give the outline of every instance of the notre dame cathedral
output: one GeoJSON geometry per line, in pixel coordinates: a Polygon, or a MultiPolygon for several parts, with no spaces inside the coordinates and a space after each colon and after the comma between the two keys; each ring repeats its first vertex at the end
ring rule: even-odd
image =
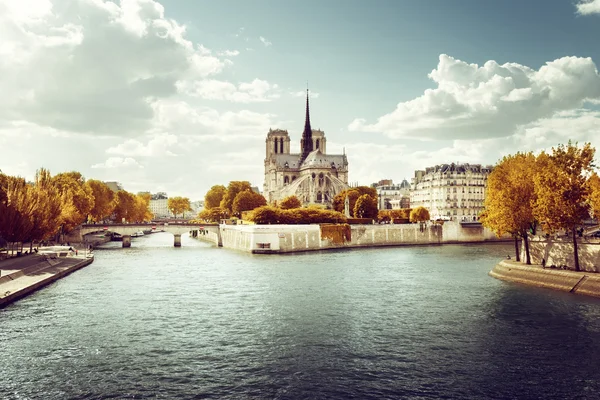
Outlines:
{"type": "Polygon", "coordinates": [[[326,154],[326,139],[323,130],[311,130],[309,107],[309,98],[307,89],[305,125],[301,141],[301,154],[290,154],[290,138],[287,130],[269,130],[266,140],[266,157],[264,162],[265,170],[264,195],[269,203],[274,204],[288,196],[295,195],[304,205],[313,204],[322,204],[330,208],[335,195],[348,187],[348,162],[345,154],[331,155],[326,154]]]}

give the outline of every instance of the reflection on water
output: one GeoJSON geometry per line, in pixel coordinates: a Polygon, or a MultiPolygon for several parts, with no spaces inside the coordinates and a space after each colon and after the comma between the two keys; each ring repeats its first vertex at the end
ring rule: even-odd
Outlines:
{"type": "Polygon", "coordinates": [[[372,398],[597,398],[600,385],[595,377],[599,366],[600,301],[562,293],[507,284],[486,276],[493,264],[512,251],[512,245],[440,246],[350,250],[275,256],[250,255],[215,248],[184,237],[181,248],[174,248],[172,235],[165,233],[134,239],[131,248],[123,250],[118,242],[96,251],[95,263],[0,312],[1,391],[8,398],[42,398],[46,399],[119,397],[144,398],[372,398]]]}

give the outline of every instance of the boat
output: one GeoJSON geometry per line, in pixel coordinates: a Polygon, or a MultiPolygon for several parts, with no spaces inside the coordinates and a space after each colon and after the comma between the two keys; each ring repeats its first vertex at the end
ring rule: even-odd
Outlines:
{"type": "Polygon", "coordinates": [[[134,233],[130,236],[133,237],[137,237],[144,236],[144,232],[142,231],[138,231],[134,233]]]}

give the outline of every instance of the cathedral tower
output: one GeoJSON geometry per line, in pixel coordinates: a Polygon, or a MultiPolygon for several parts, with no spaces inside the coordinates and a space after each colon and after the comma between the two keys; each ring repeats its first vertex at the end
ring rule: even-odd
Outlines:
{"type": "Polygon", "coordinates": [[[301,150],[300,165],[313,150],[313,146],[312,131],[310,123],[309,104],[309,92],[307,88],[306,107],[306,113],[304,130],[302,135],[301,144],[301,150]]]}

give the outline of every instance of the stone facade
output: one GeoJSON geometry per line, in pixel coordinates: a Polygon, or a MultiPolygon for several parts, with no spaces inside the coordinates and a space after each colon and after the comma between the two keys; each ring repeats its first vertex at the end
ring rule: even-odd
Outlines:
{"type": "Polygon", "coordinates": [[[307,91],[305,126],[301,142],[301,153],[293,155],[290,151],[290,139],[288,131],[279,129],[271,130],[267,133],[264,165],[265,169],[265,177],[263,194],[269,203],[273,204],[289,196],[294,195],[305,205],[317,203],[330,207],[335,195],[348,187],[348,161],[345,154],[329,155],[326,151],[326,138],[324,132],[320,130],[313,130],[310,125],[308,95],[307,91]]]}
{"type": "Polygon", "coordinates": [[[415,171],[415,176],[412,180],[410,202],[412,208],[422,206],[428,209],[432,219],[450,219],[462,221],[476,221],[484,208],[485,191],[487,178],[493,167],[476,164],[452,164],[437,165],[423,170],[415,171]]]}

